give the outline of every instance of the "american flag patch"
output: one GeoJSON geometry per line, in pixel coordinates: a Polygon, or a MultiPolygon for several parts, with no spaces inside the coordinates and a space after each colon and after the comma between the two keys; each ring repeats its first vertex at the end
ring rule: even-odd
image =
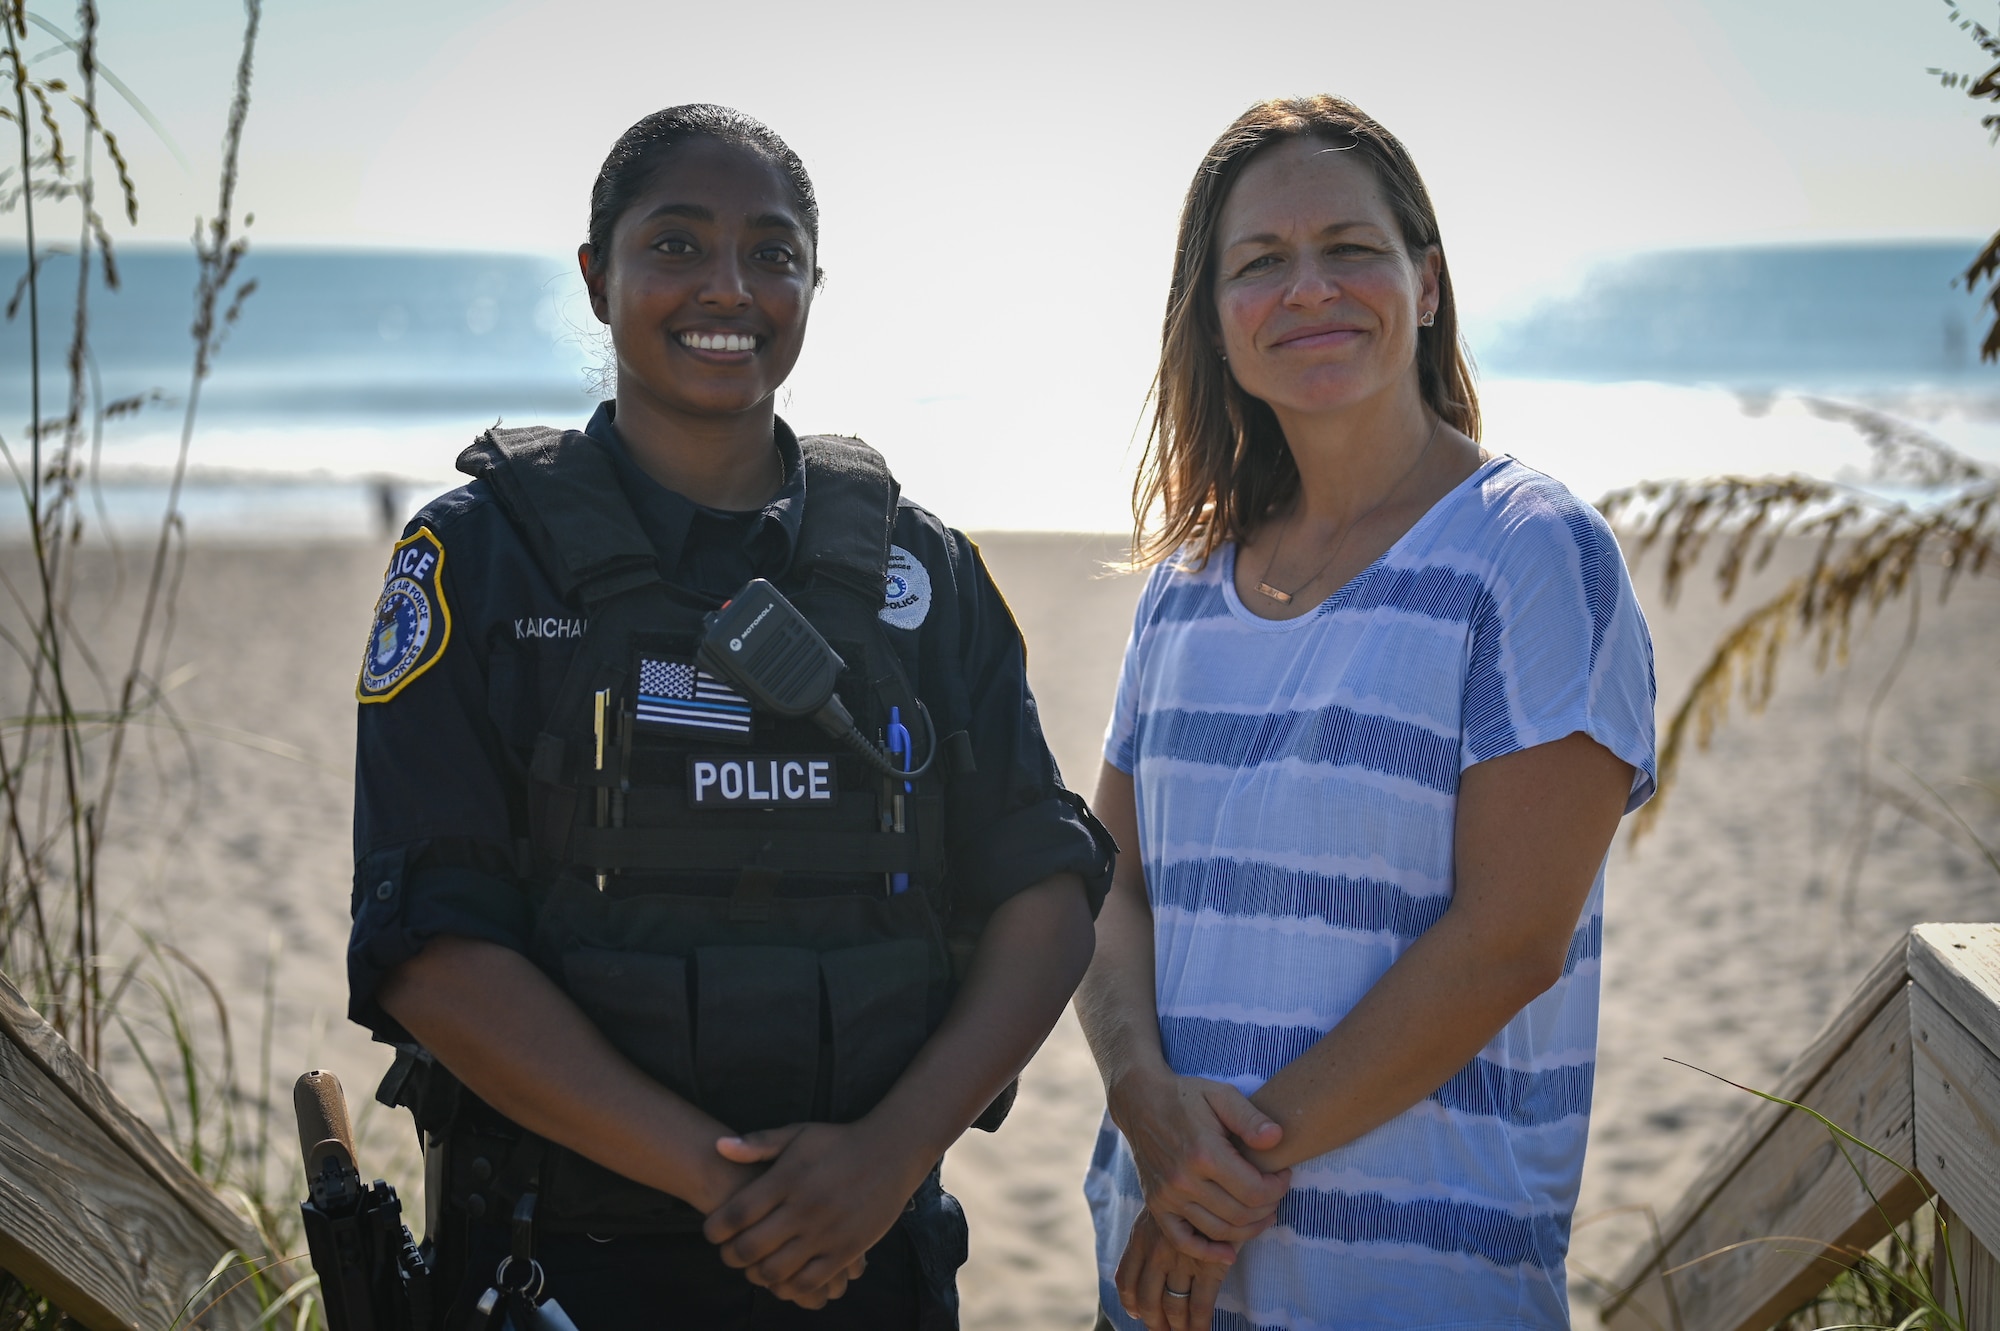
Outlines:
{"type": "Polygon", "coordinates": [[[693,664],[641,656],[639,660],[639,683],[635,713],[637,723],[690,734],[748,739],[752,736],[752,707],[744,697],[693,664]]]}

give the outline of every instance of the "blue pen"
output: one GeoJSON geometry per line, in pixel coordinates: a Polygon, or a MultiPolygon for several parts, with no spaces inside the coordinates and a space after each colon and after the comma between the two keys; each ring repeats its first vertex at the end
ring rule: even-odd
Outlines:
{"type": "MultiPolygon", "coordinates": [[[[910,771],[913,754],[912,740],[907,728],[901,723],[899,707],[892,706],[889,726],[887,730],[887,746],[890,753],[901,757],[904,771],[910,771]]],[[[890,875],[890,889],[892,894],[901,894],[907,891],[909,884],[909,876],[903,872],[890,875]]],[[[902,784],[905,794],[913,791],[913,785],[907,781],[902,784]]]]}

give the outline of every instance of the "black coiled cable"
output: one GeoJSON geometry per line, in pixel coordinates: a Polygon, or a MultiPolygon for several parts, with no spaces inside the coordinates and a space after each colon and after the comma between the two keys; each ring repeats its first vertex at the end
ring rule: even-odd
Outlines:
{"type": "Polygon", "coordinates": [[[812,719],[827,733],[880,774],[898,780],[913,781],[927,773],[935,761],[939,747],[934,725],[923,702],[919,699],[916,703],[928,741],[926,756],[922,763],[907,771],[896,767],[892,756],[884,752],[863,734],[836,694],[814,714],[812,719]]]}

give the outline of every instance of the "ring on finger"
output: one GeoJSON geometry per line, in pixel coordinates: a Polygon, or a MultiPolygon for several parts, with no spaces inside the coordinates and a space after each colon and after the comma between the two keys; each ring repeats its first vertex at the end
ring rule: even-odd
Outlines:
{"type": "Polygon", "coordinates": [[[1162,1292],[1167,1297],[1181,1299],[1189,1298],[1191,1294],[1191,1290],[1176,1291],[1166,1287],[1162,1292]]]}

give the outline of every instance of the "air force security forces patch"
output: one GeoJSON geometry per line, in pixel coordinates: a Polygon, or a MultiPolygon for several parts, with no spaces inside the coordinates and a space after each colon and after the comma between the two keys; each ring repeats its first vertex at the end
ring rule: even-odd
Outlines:
{"type": "Polygon", "coordinates": [[[386,702],[437,660],[448,643],[451,623],[440,580],[444,551],[440,540],[427,528],[421,528],[394,547],[357,682],[357,697],[361,703],[386,702]]]}
{"type": "Polygon", "coordinates": [[[927,617],[932,597],[932,585],[928,569],[907,550],[891,544],[885,579],[885,601],[878,615],[881,620],[897,628],[912,630],[920,627],[927,617]]]}

